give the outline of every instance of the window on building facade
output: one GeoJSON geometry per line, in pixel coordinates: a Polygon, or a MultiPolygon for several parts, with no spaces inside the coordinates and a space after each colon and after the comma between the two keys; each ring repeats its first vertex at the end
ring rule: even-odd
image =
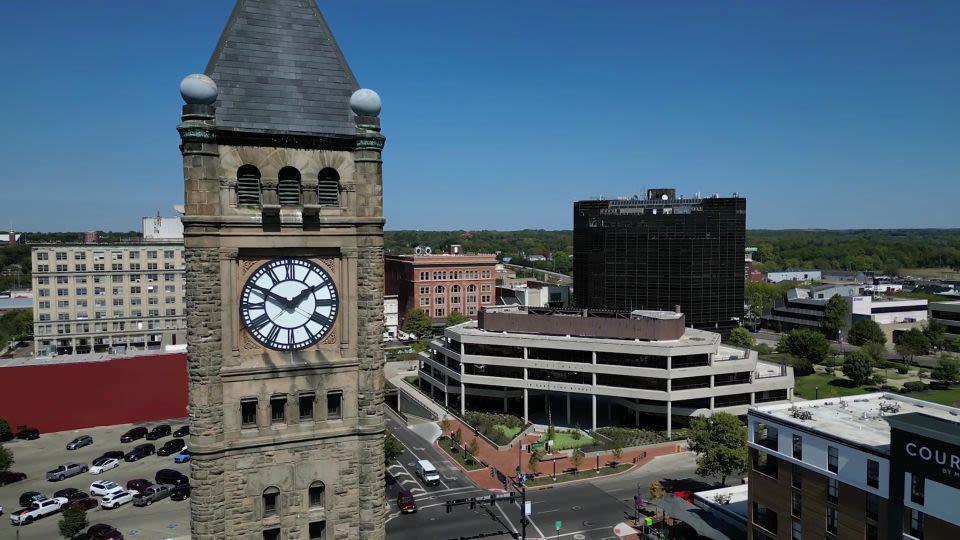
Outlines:
{"type": "Polygon", "coordinates": [[[314,392],[301,392],[299,395],[299,416],[301,420],[308,420],[313,418],[314,414],[314,405],[316,397],[314,392]]]}
{"type": "Polygon", "coordinates": [[[321,481],[315,481],[310,486],[308,491],[309,505],[310,508],[321,508],[325,507],[325,484],[321,481]]]}
{"type": "Polygon", "coordinates": [[[420,306],[429,306],[430,304],[430,298],[425,296],[420,298],[420,306]]]}
{"type": "Polygon", "coordinates": [[[261,176],[259,170],[255,167],[251,165],[244,165],[239,168],[237,172],[237,204],[241,206],[260,206],[260,201],[261,191],[260,180],[261,176]]]}
{"type": "Polygon", "coordinates": [[[792,520],[792,540],[803,540],[802,533],[802,526],[800,520],[792,520]]]}
{"type": "Polygon", "coordinates": [[[44,261],[48,260],[48,253],[44,252],[41,252],[37,253],[37,260],[41,260],[44,261]]]}
{"type": "Polygon", "coordinates": [[[875,488],[879,487],[879,481],[880,471],[879,462],[874,460],[868,459],[867,462],[867,485],[875,488]]]}
{"type": "Polygon", "coordinates": [[[279,502],[279,489],[275,487],[269,487],[262,493],[263,513],[263,517],[267,517],[277,515],[279,510],[278,508],[279,502]]]}
{"type": "Polygon", "coordinates": [[[321,206],[339,206],[340,176],[335,169],[327,167],[321,170],[318,174],[318,182],[317,186],[318,204],[321,206]]]}
{"type": "Polygon", "coordinates": [[[444,308],[437,308],[435,311],[435,317],[443,317],[445,316],[445,312],[444,308]]]}
{"type": "Polygon", "coordinates": [[[924,477],[914,473],[911,473],[911,488],[910,495],[911,501],[917,504],[923,505],[925,497],[925,481],[924,477]]]}
{"type": "Polygon", "coordinates": [[[791,516],[798,518],[802,517],[801,516],[802,506],[802,495],[800,491],[791,491],[791,516]]]}
{"type": "Polygon", "coordinates": [[[865,512],[865,516],[869,519],[877,520],[879,512],[879,499],[877,495],[870,493],[866,493],[865,512]]]}
{"type": "Polygon", "coordinates": [[[755,525],[759,526],[775,535],[777,534],[777,514],[773,511],[764,505],[754,501],[753,504],[753,513],[752,518],[755,525]]]}
{"type": "Polygon", "coordinates": [[[422,295],[426,295],[430,294],[430,287],[428,286],[423,286],[419,287],[419,294],[422,295]]]}
{"type": "Polygon", "coordinates": [[[910,510],[911,515],[910,524],[910,535],[923,540],[924,530],[924,513],[915,509],[910,510]]]}
{"type": "Polygon", "coordinates": [[[837,534],[837,528],[838,512],[836,507],[829,504],[826,508],[826,532],[833,534],[837,534]]]}
{"type": "Polygon", "coordinates": [[[343,392],[338,390],[339,391],[332,391],[328,392],[326,397],[327,405],[327,414],[326,416],[327,420],[334,420],[342,418],[342,402],[343,392]]]}
{"type": "Polygon", "coordinates": [[[282,394],[278,395],[274,395],[270,397],[271,422],[274,423],[281,423],[285,422],[285,415],[287,399],[286,394],[282,394]]]}
{"type": "Polygon", "coordinates": [[[435,291],[436,294],[444,294],[445,292],[445,287],[441,285],[437,285],[439,286],[436,286],[435,291]]]}
{"type": "Polygon", "coordinates": [[[489,304],[491,301],[491,296],[489,295],[482,295],[481,298],[481,304],[489,304]]]}
{"type": "Polygon", "coordinates": [[[794,458],[798,460],[802,460],[802,436],[794,434],[792,437],[792,453],[794,458]]]}
{"type": "Polygon", "coordinates": [[[867,523],[865,526],[865,540],[879,540],[878,530],[877,526],[873,524],[867,523]]]}
{"type": "Polygon", "coordinates": [[[828,478],[827,481],[828,485],[827,494],[827,500],[836,503],[838,500],[838,480],[833,478],[828,478]]]}
{"type": "Polygon", "coordinates": [[[830,472],[837,473],[838,471],[838,450],[836,447],[828,446],[828,469],[830,472]]]}
{"type": "Polygon", "coordinates": [[[461,286],[457,284],[455,284],[451,286],[451,293],[460,293],[461,291],[461,286]]]}
{"type": "Polygon", "coordinates": [[[419,271],[420,280],[423,281],[429,280],[430,275],[429,272],[425,271],[421,271],[420,273],[419,271]]]}
{"type": "Polygon", "coordinates": [[[325,529],[325,521],[317,521],[315,522],[310,522],[308,528],[308,538],[311,540],[326,540],[325,529]]]}
{"type": "Polygon", "coordinates": [[[256,426],[257,420],[257,404],[258,402],[256,398],[245,398],[240,401],[241,411],[241,427],[251,427],[256,426]]]}

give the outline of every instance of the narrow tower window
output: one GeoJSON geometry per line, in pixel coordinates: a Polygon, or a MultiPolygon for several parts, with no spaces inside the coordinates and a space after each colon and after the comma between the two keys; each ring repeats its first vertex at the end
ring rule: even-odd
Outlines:
{"type": "Polygon", "coordinates": [[[279,202],[281,206],[300,206],[300,184],[301,176],[299,172],[296,168],[287,166],[281,169],[278,174],[278,185],[277,190],[279,202]]]}
{"type": "Polygon", "coordinates": [[[318,176],[318,204],[321,206],[339,206],[339,187],[340,177],[336,170],[328,167],[321,170],[318,176]]]}
{"type": "Polygon", "coordinates": [[[261,175],[258,169],[251,165],[244,165],[238,169],[237,176],[237,203],[241,206],[258,206],[260,203],[260,192],[261,194],[260,179],[261,175]]]}

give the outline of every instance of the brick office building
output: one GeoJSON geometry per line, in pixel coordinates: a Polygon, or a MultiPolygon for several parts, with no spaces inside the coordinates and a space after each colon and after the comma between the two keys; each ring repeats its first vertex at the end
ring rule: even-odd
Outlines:
{"type": "Polygon", "coordinates": [[[419,308],[427,312],[436,324],[440,324],[452,312],[460,312],[472,318],[476,317],[482,307],[496,305],[496,257],[492,254],[464,254],[460,245],[450,245],[446,254],[433,254],[429,248],[418,248],[414,255],[397,255],[385,257],[385,280],[386,294],[398,296],[399,312],[401,327],[407,311],[419,308]]]}
{"type": "Polygon", "coordinates": [[[748,511],[750,540],[811,538],[884,540],[956,538],[960,530],[960,450],[960,409],[926,402],[895,394],[877,393],[756,407],[748,412],[750,461],[748,511]]]}

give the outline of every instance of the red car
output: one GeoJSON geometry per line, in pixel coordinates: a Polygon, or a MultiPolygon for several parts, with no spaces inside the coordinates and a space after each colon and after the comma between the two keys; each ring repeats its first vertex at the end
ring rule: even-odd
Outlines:
{"type": "Polygon", "coordinates": [[[126,482],[126,489],[132,491],[141,492],[146,489],[154,485],[153,483],[145,479],[134,479],[126,482]]]}
{"type": "Polygon", "coordinates": [[[99,506],[98,500],[90,497],[84,497],[80,498],[72,499],[62,506],[61,511],[65,511],[70,508],[79,507],[85,510],[90,510],[99,506]]]}
{"type": "Polygon", "coordinates": [[[415,500],[412,494],[409,490],[403,490],[398,494],[397,501],[397,505],[402,513],[412,513],[417,511],[417,508],[415,500]]]}
{"type": "Polygon", "coordinates": [[[89,540],[123,540],[123,535],[115,528],[109,525],[103,524],[95,524],[88,529],[87,534],[89,540]]]}

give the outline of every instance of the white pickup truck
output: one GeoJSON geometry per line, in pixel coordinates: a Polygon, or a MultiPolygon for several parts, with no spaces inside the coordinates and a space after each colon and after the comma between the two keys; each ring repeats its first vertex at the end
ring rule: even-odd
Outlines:
{"type": "Polygon", "coordinates": [[[10,520],[13,525],[21,525],[30,523],[38,519],[53,513],[59,512],[62,506],[68,502],[68,499],[61,497],[50,499],[43,499],[33,502],[29,508],[24,508],[10,514],[10,520]]]}

